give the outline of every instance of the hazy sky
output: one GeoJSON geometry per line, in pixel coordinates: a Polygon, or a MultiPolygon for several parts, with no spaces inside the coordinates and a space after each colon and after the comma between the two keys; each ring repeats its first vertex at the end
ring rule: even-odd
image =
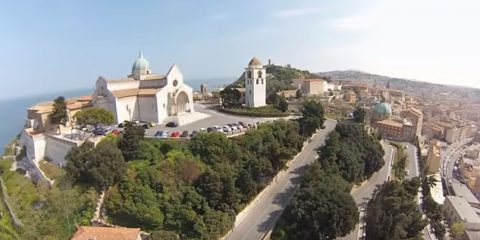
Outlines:
{"type": "Polygon", "coordinates": [[[191,0],[157,1],[46,1],[0,1],[0,33],[1,99],[23,95],[68,89],[92,87],[99,74],[108,78],[124,77],[129,73],[131,65],[141,49],[152,66],[154,72],[164,74],[172,63],[178,63],[186,79],[238,77],[252,56],[258,56],[265,62],[270,58],[275,64],[288,64],[315,72],[320,71],[354,69],[391,76],[410,78],[433,82],[480,87],[480,2],[473,0],[361,0],[309,1],[305,0],[285,1],[277,0],[253,1],[205,1],[191,0]]]}

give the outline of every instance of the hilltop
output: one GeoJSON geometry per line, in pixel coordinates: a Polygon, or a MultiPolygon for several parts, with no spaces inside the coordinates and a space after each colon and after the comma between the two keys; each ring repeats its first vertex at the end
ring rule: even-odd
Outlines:
{"type": "MultiPolygon", "coordinates": [[[[319,78],[320,76],[305,70],[294,68],[288,65],[284,66],[275,65],[271,64],[266,66],[267,80],[267,96],[271,93],[285,90],[294,89],[291,85],[293,79],[298,79],[319,78]]],[[[245,87],[244,80],[244,72],[237,80],[227,87],[241,88],[245,87]]]]}

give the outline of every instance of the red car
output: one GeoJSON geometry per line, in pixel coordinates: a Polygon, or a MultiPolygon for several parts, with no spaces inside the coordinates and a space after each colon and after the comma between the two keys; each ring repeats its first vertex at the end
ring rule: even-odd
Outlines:
{"type": "Polygon", "coordinates": [[[111,135],[117,136],[121,134],[121,131],[117,130],[113,130],[111,133],[113,134],[111,135]]]}
{"type": "Polygon", "coordinates": [[[171,133],[170,137],[175,137],[175,138],[180,136],[180,132],[176,131],[175,131],[171,133]]]}

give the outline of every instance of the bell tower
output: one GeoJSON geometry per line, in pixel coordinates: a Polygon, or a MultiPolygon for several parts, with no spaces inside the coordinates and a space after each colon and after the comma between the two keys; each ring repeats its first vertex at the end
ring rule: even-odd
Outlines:
{"type": "Polygon", "coordinates": [[[246,68],[244,73],[245,79],[245,105],[248,107],[260,107],[266,105],[266,70],[259,59],[255,57],[253,57],[246,68]]]}

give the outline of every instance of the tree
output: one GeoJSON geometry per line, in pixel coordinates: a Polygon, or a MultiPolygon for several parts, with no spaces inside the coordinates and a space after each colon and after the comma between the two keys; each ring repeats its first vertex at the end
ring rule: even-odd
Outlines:
{"type": "Polygon", "coordinates": [[[56,126],[61,125],[65,126],[69,119],[67,111],[67,108],[65,99],[63,96],[59,96],[54,100],[52,113],[49,116],[49,120],[51,124],[58,125],[56,126]]]}
{"type": "Polygon", "coordinates": [[[239,90],[232,88],[228,87],[226,88],[220,92],[220,96],[222,104],[222,107],[229,108],[236,107],[240,107],[242,104],[242,102],[240,102],[241,96],[239,90]]]}
{"type": "Polygon", "coordinates": [[[419,210],[416,201],[417,192],[421,182],[417,179],[411,180],[406,180],[401,183],[397,181],[390,181],[378,186],[373,195],[374,197],[369,202],[367,208],[366,225],[366,235],[367,239],[420,239],[421,233],[427,222],[422,219],[422,215],[419,210]]]}
{"type": "Polygon", "coordinates": [[[363,108],[357,107],[353,113],[354,122],[355,121],[359,123],[364,123],[365,119],[366,112],[365,111],[363,108]]]}
{"type": "Polygon", "coordinates": [[[126,164],[122,155],[122,152],[117,148],[113,142],[107,141],[102,141],[94,148],[93,144],[89,142],[83,143],[80,147],[72,149],[66,156],[67,161],[66,172],[70,179],[75,183],[83,183],[92,185],[99,189],[103,189],[119,181],[125,172],[126,170],[126,164]]]}
{"type": "Polygon", "coordinates": [[[286,235],[290,239],[332,239],[347,235],[355,226],[358,222],[358,212],[356,203],[349,193],[350,185],[337,175],[328,173],[322,170],[319,163],[314,163],[308,169],[303,178],[302,183],[287,207],[279,223],[274,231],[276,236],[286,235]]]}
{"type": "Polygon", "coordinates": [[[463,223],[461,222],[456,222],[452,224],[451,229],[452,235],[453,235],[455,239],[464,239],[465,232],[465,228],[463,223]]]}
{"type": "Polygon", "coordinates": [[[176,232],[163,230],[159,230],[157,231],[153,231],[150,236],[150,239],[153,240],[179,240],[180,238],[178,234],[176,232]]]}
{"type": "Polygon", "coordinates": [[[142,126],[135,125],[133,122],[127,121],[124,125],[124,132],[122,135],[122,137],[118,143],[118,148],[122,151],[124,158],[128,161],[138,159],[142,156],[141,147],[141,142],[144,138],[145,130],[142,126]]]}
{"type": "Polygon", "coordinates": [[[289,104],[288,103],[286,100],[285,95],[282,94],[279,99],[279,102],[277,107],[276,108],[283,112],[286,112],[288,109],[289,104]]]}
{"type": "Polygon", "coordinates": [[[323,107],[321,103],[311,99],[307,99],[303,104],[303,108],[300,112],[304,115],[300,121],[302,132],[305,136],[310,136],[319,128],[324,127],[324,111],[323,107]]]}
{"type": "Polygon", "coordinates": [[[304,96],[303,95],[300,89],[297,90],[295,95],[296,99],[300,99],[304,96]]]}
{"type": "Polygon", "coordinates": [[[74,115],[74,119],[75,119],[77,124],[82,125],[92,125],[96,127],[97,127],[98,124],[111,124],[114,122],[114,118],[113,113],[109,111],[102,108],[94,107],[93,108],[89,108],[78,112],[74,115]]]}

